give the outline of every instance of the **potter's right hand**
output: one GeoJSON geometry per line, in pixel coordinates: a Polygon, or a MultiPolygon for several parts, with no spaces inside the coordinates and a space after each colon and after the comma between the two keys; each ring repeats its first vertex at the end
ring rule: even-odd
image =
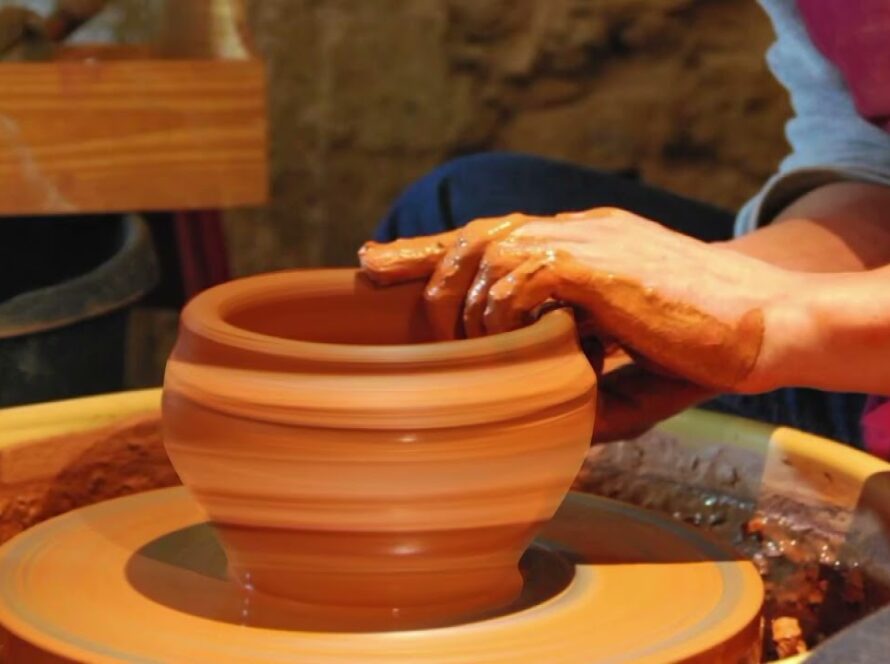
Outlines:
{"type": "Polygon", "coordinates": [[[793,307],[784,306],[790,295],[806,288],[804,277],[717,245],[711,245],[673,231],[653,221],[618,208],[599,208],[545,218],[517,214],[473,221],[464,228],[442,235],[366,245],[360,253],[364,274],[379,284],[429,277],[425,293],[428,315],[438,339],[478,336],[512,330],[534,321],[543,306],[555,301],[574,308],[581,333],[621,347],[651,371],[722,391],[758,392],[774,389],[782,368],[781,356],[787,349],[787,320],[797,315],[793,307]]]}
{"type": "MultiPolygon", "coordinates": [[[[436,338],[445,340],[465,335],[467,323],[480,317],[467,315],[467,296],[486,253],[491,245],[505,239],[516,230],[542,218],[516,213],[502,217],[477,219],[463,228],[439,234],[397,240],[387,243],[367,242],[360,251],[359,255],[363,273],[376,284],[382,286],[423,279],[429,283],[425,292],[427,316],[433,325],[436,338]]],[[[585,350],[599,374],[605,370],[599,381],[597,419],[594,441],[599,442],[630,438],[642,433],[661,420],[716,395],[715,391],[681,379],[655,374],[633,362],[614,346],[603,368],[603,347],[595,342],[585,344],[585,350]]],[[[573,213],[566,213],[555,218],[571,219],[573,213]]],[[[473,337],[481,331],[473,329],[468,331],[473,337]]]]}
{"type": "Polygon", "coordinates": [[[789,294],[802,290],[799,276],[719,246],[710,245],[669,230],[656,223],[623,210],[600,208],[541,219],[520,214],[474,221],[465,228],[442,235],[365,246],[360,255],[365,274],[379,285],[428,277],[426,297],[428,316],[439,339],[505,332],[532,321],[543,304],[554,300],[574,307],[582,334],[609,341],[626,350],[635,360],[629,367],[602,375],[596,433],[604,440],[649,425],[714,393],[767,391],[777,386],[784,346],[792,335],[782,333],[790,312],[781,305],[789,294]]]}

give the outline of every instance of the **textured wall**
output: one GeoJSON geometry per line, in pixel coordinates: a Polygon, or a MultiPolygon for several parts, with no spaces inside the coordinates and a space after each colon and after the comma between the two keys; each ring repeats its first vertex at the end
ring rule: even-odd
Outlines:
{"type": "MultiPolygon", "coordinates": [[[[453,156],[488,149],[516,150],[558,157],[606,169],[636,170],[647,181],[732,208],[740,203],[766,178],[786,149],[781,128],[788,111],[785,95],[766,71],[762,54],[772,38],[769,23],[753,0],[245,0],[258,51],[268,63],[270,81],[272,196],[266,208],[229,213],[226,226],[236,275],[279,268],[354,264],[354,253],[400,190],[433,166],[453,156]]],[[[134,321],[128,374],[133,385],[157,384],[175,332],[176,314],[138,309],[134,321]]],[[[140,41],[157,29],[158,0],[114,0],[102,16],[77,36],[79,40],[106,39],[140,41]]],[[[44,11],[52,0],[26,0],[44,11]]]]}
{"type": "Polygon", "coordinates": [[[266,210],[232,213],[227,227],[237,274],[282,267],[353,263],[354,252],[400,189],[432,166],[454,155],[486,149],[518,150],[564,158],[603,168],[635,169],[650,182],[727,206],[736,206],[755,190],[786,150],[781,128],[788,111],[785,95],[766,71],[762,55],[772,36],[767,19],[752,0],[298,0],[252,0],[250,16],[259,50],[268,62],[271,83],[272,199],[266,210]]]}
{"type": "MultiPolygon", "coordinates": [[[[772,37],[767,19],[753,0],[245,0],[258,51],[267,60],[270,80],[272,196],[266,208],[229,213],[226,226],[236,275],[287,267],[353,264],[355,251],[401,189],[435,165],[458,154],[491,149],[516,150],[563,158],[601,168],[636,170],[647,181],[732,208],[740,203],[766,178],[786,149],[781,128],[788,111],[785,95],[764,68],[763,53],[772,37]]],[[[127,371],[132,385],[157,385],[175,333],[175,313],[139,309],[133,320],[127,371]]],[[[102,15],[75,36],[78,41],[104,40],[137,41],[156,38],[160,0],[113,0],[102,15]]],[[[0,0],[0,7],[23,2],[45,12],[55,0],[0,0]]]]}

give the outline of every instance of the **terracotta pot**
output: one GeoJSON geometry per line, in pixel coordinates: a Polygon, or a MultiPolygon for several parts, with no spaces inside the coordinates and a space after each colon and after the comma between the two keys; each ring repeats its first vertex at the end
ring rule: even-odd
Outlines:
{"type": "Polygon", "coordinates": [[[184,309],[178,342],[167,367],[163,405],[165,445],[176,470],[217,527],[236,578],[257,590],[316,605],[394,609],[429,619],[458,618],[507,604],[521,592],[518,559],[540,526],[549,520],[567,492],[588,448],[594,420],[595,376],[578,345],[573,320],[568,311],[553,311],[525,329],[481,339],[432,343],[422,307],[422,283],[376,289],[351,269],[273,273],[231,282],[200,294],[184,309]]]}

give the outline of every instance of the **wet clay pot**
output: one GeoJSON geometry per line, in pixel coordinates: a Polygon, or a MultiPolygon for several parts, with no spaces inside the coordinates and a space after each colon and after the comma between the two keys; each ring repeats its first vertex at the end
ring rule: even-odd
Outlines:
{"type": "Polygon", "coordinates": [[[247,588],[322,607],[366,607],[432,619],[464,617],[508,604],[522,590],[518,560],[540,526],[550,519],[570,487],[588,448],[594,420],[595,376],[578,345],[573,320],[568,311],[554,310],[526,329],[479,339],[434,343],[423,312],[421,283],[375,289],[352,269],[273,273],[231,282],[202,293],[184,309],[178,342],[167,366],[163,403],[165,446],[180,477],[208,513],[226,549],[231,571],[247,588]]]}

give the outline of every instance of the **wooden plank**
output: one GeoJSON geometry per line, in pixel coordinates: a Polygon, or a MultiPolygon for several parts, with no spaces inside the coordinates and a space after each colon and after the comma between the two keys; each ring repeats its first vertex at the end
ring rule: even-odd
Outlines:
{"type": "Polygon", "coordinates": [[[258,61],[213,60],[167,61],[161,60],[90,61],[33,63],[5,63],[0,66],[0,215],[97,211],[156,210],[229,207],[262,203],[266,199],[267,181],[265,75],[258,61]]]}
{"type": "Polygon", "coordinates": [[[151,388],[143,390],[126,391],[58,401],[4,408],[0,408],[0,479],[2,479],[2,455],[7,448],[62,436],[102,429],[123,420],[136,416],[148,416],[159,417],[161,405],[161,388],[151,388]]]}

